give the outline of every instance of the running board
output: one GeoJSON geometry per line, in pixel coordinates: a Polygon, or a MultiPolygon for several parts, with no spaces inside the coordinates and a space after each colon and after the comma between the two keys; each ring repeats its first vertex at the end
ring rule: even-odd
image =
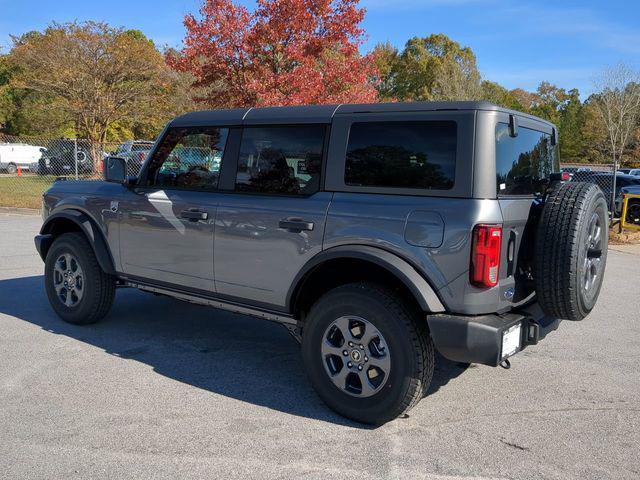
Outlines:
{"type": "Polygon", "coordinates": [[[168,296],[191,303],[217,308],[240,314],[248,315],[279,323],[287,325],[297,326],[297,321],[293,316],[250,307],[231,302],[227,302],[202,296],[177,291],[155,286],[148,285],[131,281],[125,281],[125,285],[136,288],[140,290],[168,296]]]}

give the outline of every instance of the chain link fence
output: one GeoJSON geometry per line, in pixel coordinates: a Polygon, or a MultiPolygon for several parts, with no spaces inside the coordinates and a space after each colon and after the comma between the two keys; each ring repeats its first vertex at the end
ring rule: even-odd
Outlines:
{"type": "Polygon", "coordinates": [[[60,179],[71,180],[103,180],[103,160],[109,155],[114,154],[126,158],[131,175],[137,174],[153,143],[152,141],[129,141],[121,143],[97,143],[85,139],[32,137],[22,136],[18,137],[0,134],[0,206],[11,207],[40,208],[42,193],[48,189],[53,182],[60,179]]]}
{"type": "Polygon", "coordinates": [[[605,195],[612,218],[619,218],[621,213],[622,195],[627,192],[634,190],[634,194],[639,192],[634,189],[640,190],[640,169],[621,168],[616,170],[614,176],[614,169],[613,164],[563,164],[562,170],[568,173],[571,181],[595,183],[602,190],[605,195]]]}
{"type": "MultiPolygon", "coordinates": [[[[13,207],[40,208],[42,194],[55,181],[62,178],[68,180],[101,180],[103,176],[103,161],[108,155],[115,154],[126,159],[128,175],[136,175],[153,145],[153,140],[139,140],[120,143],[96,143],[85,139],[29,137],[23,136],[17,137],[0,134],[0,206],[13,207]]],[[[570,175],[570,181],[581,181],[594,183],[600,187],[608,200],[609,208],[615,218],[619,216],[621,208],[621,195],[630,188],[640,188],[640,170],[630,171],[624,169],[617,171],[614,177],[612,164],[581,164],[562,164],[562,170],[570,175]]]]}

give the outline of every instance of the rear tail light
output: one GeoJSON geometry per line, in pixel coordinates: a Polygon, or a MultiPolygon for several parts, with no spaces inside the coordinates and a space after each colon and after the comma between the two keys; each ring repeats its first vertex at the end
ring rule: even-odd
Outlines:
{"type": "Polygon", "coordinates": [[[493,287],[497,285],[499,277],[500,259],[501,253],[502,227],[499,225],[476,225],[473,231],[472,240],[471,262],[470,271],[470,280],[473,285],[480,287],[493,287]]]}

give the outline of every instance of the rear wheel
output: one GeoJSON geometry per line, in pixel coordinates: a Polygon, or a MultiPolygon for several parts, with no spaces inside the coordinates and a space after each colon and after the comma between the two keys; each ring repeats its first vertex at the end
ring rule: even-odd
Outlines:
{"type": "Polygon", "coordinates": [[[303,332],[302,353],[305,366],[313,387],[328,406],[345,417],[368,424],[382,424],[399,416],[411,409],[423,396],[431,381],[434,365],[434,348],[426,327],[426,320],[420,319],[391,291],[380,286],[364,283],[355,283],[336,288],[325,294],[313,306],[307,318],[303,332]]]}
{"type": "Polygon", "coordinates": [[[545,314],[559,318],[573,320],[583,320],[595,306],[602,284],[606,263],[608,243],[608,214],[607,203],[602,192],[596,185],[589,183],[570,182],[561,186],[550,195],[544,207],[537,231],[535,272],[537,298],[545,314]]]}
{"type": "Polygon", "coordinates": [[[45,287],[51,305],[55,312],[65,321],[75,324],[87,324],[94,323],[103,318],[109,311],[113,302],[115,294],[115,279],[101,270],[92,248],[86,239],[82,234],[73,232],[61,235],[54,242],[48,251],[45,263],[45,287]]]}
{"type": "Polygon", "coordinates": [[[9,163],[6,168],[7,173],[10,174],[14,174],[17,172],[17,168],[16,164],[12,163],[9,163]]]}

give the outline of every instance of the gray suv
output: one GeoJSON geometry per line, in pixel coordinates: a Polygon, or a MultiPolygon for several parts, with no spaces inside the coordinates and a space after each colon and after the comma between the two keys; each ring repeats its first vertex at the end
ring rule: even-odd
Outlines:
{"type": "Polygon", "coordinates": [[[128,287],[254,316],[285,325],[302,346],[302,358],[312,385],[328,406],[346,417],[378,425],[405,413],[423,397],[432,379],[436,351],[451,361],[509,367],[509,357],[544,338],[562,319],[581,320],[594,308],[601,287],[607,255],[607,204],[601,191],[593,184],[573,182],[559,170],[556,127],[544,120],[482,102],[439,102],[240,109],[194,112],[169,122],[135,178],[127,176],[126,160],[112,156],[105,160],[105,182],[59,181],[44,195],[42,232],[34,240],[45,265],[45,286],[52,308],[65,321],[76,324],[94,323],[109,313],[117,287],[128,287]]]}

